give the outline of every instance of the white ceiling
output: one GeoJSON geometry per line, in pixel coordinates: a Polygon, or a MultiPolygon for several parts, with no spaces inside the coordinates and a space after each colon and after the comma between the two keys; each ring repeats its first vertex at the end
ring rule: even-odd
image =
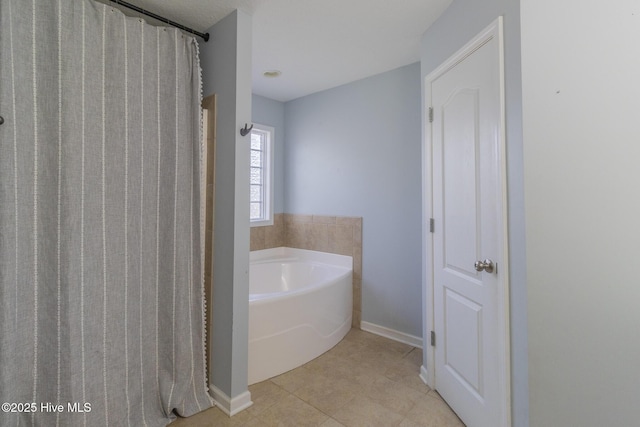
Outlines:
{"type": "Polygon", "coordinates": [[[234,10],[239,9],[253,16],[253,92],[280,101],[286,101],[370,76],[418,61],[420,36],[440,15],[453,0],[181,0],[128,0],[128,2],[200,31],[204,31],[234,10]],[[280,70],[282,75],[276,78],[265,78],[262,72],[273,69],[280,70]]]}

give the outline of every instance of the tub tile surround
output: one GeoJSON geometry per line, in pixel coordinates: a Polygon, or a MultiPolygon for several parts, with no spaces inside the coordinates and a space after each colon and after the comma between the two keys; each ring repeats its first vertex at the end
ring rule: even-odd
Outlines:
{"type": "Polygon", "coordinates": [[[253,251],[285,246],[284,241],[284,214],[280,213],[274,215],[274,221],[273,225],[252,227],[250,231],[250,250],[253,251]]]}
{"type": "Polygon", "coordinates": [[[422,349],[353,328],[340,343],[323,355],[300,367],[271,379],[249,386],[253,402],[252,406],[231,418],[215,407],[188,418],[181,418],[172,423],[171,427],[238,426],[311,426],[330,427],[383,426],[464,427],[464,425],[436,392],[425,385],[417,376],[422,362],[422,349]]]}
{"type": "Polygon", "coordinates": [[[353,258],[353,314],[352,327],[360,328],[361,319],[362,279],[362,217],[350,217],[278,213],[274,215],[274,224],[270,226],[251,227],[250,247],[251,251],[273,248],[283,246],[294,248],[312,250],[350,256],[353,258]]]}

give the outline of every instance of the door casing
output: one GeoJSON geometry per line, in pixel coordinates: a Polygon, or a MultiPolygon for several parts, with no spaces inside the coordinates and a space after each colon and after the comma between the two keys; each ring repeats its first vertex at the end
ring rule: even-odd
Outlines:
{"type": "Polygon", "coordinates": [[[500,204],[498,208],[500,215],[500,225],[497,238],[502,250],[500,267],[500,280],[497,292],[498,307],[500,307],[498,331],[500,350],[500,361],[503,368],[501,374],[507,411],[506,418],[506,426],[511,424],[511,371],[510,367],[509,286],[507,203],[506,144],[505,118],[503,18],[500,16],[464,46],[424,78],[424,110],[423,173],[423,322],[424,327],[423,336],[426,365],[421,366],[420,375],[421,380],[430,387],[434,388],[436,375],[435,366],[435,348],[429,344],[431,331],[435,331],[434,304],[434,236],[430,229],[430,220],[433,216],[433,166],[431,123],[429,121],[429,110],[431,106],[431,98],[430,83],[453,67],[476,50],[490,39],[495,37],[499,44],[499,93],[501,122],[499,126],[498,159],[500,204]]]}

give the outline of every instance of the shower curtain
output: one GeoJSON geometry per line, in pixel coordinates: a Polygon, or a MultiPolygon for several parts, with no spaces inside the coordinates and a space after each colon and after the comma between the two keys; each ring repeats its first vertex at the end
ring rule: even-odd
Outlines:
{"type": "Polygon", "coordinates": [[[197,42],[174,29],[154,27],[103,4],[87,0],[0,0],[0,114],[5,120],[0,126],[0,399],[0,426],[165,426],[177,415],[188,416],[213,405],[205,381],[203,289],[201,267],[200,204],[200,72],[197,42]]]}

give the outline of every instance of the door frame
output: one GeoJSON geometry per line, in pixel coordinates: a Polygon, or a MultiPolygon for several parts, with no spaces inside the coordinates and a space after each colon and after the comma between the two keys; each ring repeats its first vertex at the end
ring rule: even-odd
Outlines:
{"type": "Polygon", "coordinates": [[[201,213],[203,217],[201,221],[202,247],[202,262],[205,312],[205,371],[208,385],[213,383],[211,366],[212,335],[213,329],[210,324],[213,316],[212,310],[213,304],[212,298],[213,288],[213,274],[215,207],[215,173],[217,130],[217,94],[211,94],[203,99],[201,103],[202,115],[202,140],[203,149],[201,161],[201,180],[202,185],[201,192],[201,213]]]}
{"type": "MultiPolygon", "coordinates": [[[[429,110],[431,106],[431,83],[492,39],[497,39],[499,65],[499,98],[501,123],[498,132],[499,138],[497,155],[499,172],[497,189],[500,200],[499,213],[499,220],[502,225],[499,229],[497,238],[500,245],[501,256],[498,295],[498,305],[501,309],[498,318],[498,329],[499,345],[503,348],[499,353],[501,370],[500,375],[501,393],[505,401],[506,414],[501,417],[506,420],[506,425],[510,425],[511,417],[511,354],[509,318],[510,309],[509,298],[509,279],[507,201],[506,140],[505,117],[505,85],[504,62],[503,19],[500,15],[491,24],[424,78],[424,87],[423,110],[424,114],[423,141],[423,265],[423,346],[426,364],[421,367],[420,377],[430,388],[435,388],[436,383],[435,360],[435,347],[430,345],[431,331],[435,331],[434,306],[434,236],[430,229],[430,220],[433,216],[433,150],[432,127],[429,121],[429,110]]],[[[438,224],[434,224],[437,231],[438,224]]]]}

